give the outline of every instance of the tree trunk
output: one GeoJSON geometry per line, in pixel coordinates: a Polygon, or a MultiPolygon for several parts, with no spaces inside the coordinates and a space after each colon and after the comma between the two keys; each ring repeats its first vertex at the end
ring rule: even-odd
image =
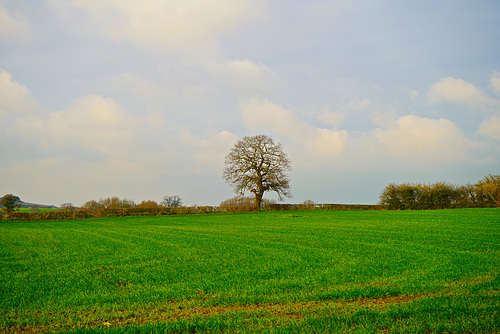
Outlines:
{"type": "Polygon", "coordinates": [[[256,207],[259,212],[261,209],[261,205],[263,196],[263,192],[255,192],[256,202],[256,207]]]}

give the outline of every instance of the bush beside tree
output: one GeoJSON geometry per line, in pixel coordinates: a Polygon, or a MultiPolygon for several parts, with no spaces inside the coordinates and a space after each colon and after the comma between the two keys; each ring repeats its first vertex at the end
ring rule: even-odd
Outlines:
{"type": "MultiPolygon", "coordinates": [[[[223,201],[219,204],[219,209],[227,211],[235,211],[236,208],[241,208],[242,211],[244,207],[248,209],[243,211],[258,211],[257,206],[255,198],[247,196],[237,196],[230,198],[223,201]]],[[[262,199],[261,204],[261,209],[267,210],[269,208],[273,205],[277,203],[275,200],[266,199],[262,199]]]]}

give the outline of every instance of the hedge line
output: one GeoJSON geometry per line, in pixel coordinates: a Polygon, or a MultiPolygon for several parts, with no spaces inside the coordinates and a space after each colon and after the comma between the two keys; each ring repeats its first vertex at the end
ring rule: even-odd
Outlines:
{"type": "Polygon", "coordinates": [[[9,213],[2,215],[3,220],[16,221],[35,221],[58,220],[81,219],[86,218],[92,218],[93,216],[92,212],[87,211],[83,210],[65,211],[61,210],[61,211],[34,212],[15,212],[9,213]]]}
{"type": "Polygon", "coordinates": [[[409,183],[397,184],[393,183],[386,186],[380,196],[380,204],[391,210],[424,210],[441,209],[464,208],[487,208],[500,207],[500,175],[488,175],[484,179],[479,181],[475,184],[470,184],[459,186],[442,182],[431,183],[427,184],[423,183],[409,183]]]}
{"type": "MultiPolygon", "coordinates": [[[[256,209],[251,206],[229,206],[225,207],[209,206],[196,206],[194,207],[187,207],[169,208],[165,207],[157,208],[133,208],[107,209],[94,211],[88,210],[52,211],[44,212],[15,212],[3,215],[3,220],[14,221],[37,221],[58,220],[81,219],[87,218],[108,217],[143,216],[180,215],[195,214],[224,213],[235,213],[252,212],[256,209]]],[[[287,211],[310,210],[380,210],[384,208],[379,205],[357,205],[335,204],[272,204],[264,211],[287,211]]]]}

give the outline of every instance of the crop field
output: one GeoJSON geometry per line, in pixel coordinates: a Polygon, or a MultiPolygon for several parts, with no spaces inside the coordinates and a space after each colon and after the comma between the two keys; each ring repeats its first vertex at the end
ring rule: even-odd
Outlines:
{"type": "Polygon", "coordinates": [[[499,333],[500,327],[500,209],[462,209],[430,211],[308,211],[113,218],[35,222],[0,222],[0,333],[237,333],[375,333],[439,333],[499,333]]]}

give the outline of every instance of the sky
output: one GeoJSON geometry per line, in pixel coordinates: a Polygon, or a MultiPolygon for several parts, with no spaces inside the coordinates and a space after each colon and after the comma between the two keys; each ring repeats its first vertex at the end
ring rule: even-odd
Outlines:
{"type": "MultiPolygon", "coordinates": [[[[458,185],[476,182],[488,174],[500,174],[500,1],[424,0],[266,0],[0,0],[0,195],[12,193],[27,202],[58,205],[69,202],[79,206],[89,200],[116,196],[136,201],[151,200],[159,202],[167,195],[180,195],[185,205],[215,205],[235,195],[222,178],[224,159],[237,139],[263,133],[282,143],[292,165],[290,202],[376,204],[383,189],[389,183],[442,181],[458,185]]],[[[264,198],[276,199],[271,193],[264,198]]]]}

